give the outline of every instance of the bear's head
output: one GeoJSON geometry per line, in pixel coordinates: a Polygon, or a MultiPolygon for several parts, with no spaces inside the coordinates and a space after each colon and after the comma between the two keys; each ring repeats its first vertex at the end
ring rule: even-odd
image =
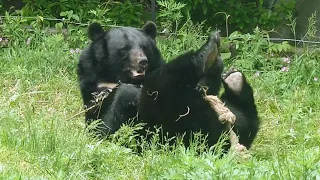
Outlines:
{"type": "Polygon", "coordinates": [[[91,23],[88,29],[88,36],[92,41],[92,51],[96,61],[97,72],[99,77],[108,82],[116,82],[120,81],[126,83],[141,84],[145,75],[161,65],[163,62],[160,52],[156,46],[156,41],[155,41],[157,30],[156,26],[153,22],[149,21],[140,29],[129,27],[112,28],[106,32],[99,23],[91,23]]]}

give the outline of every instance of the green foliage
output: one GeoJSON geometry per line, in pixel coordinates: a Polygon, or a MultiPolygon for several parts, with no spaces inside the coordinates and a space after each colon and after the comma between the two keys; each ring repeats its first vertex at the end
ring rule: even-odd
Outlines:
{"type": "Polygon", "coordinates": [[[157,18],[159,23],[161,27],[165,29],[164,36],[158,37],[157,44],[161,52],[163,51],[168,53],[163,55],[166,60],[170,60],[179,55],[183,52],[193,49],[199,48],[206,40],[206,36],[203,36],[210,32],[210,28],[204,33],[203,33],[204,22],[200,23],[195,23],[191,21],[190,17],[185,21],[182,22],[183,17],[181,12],[185,4],[175,2],[174,0],[158,0],[158,4],[160,5],[160,10],[157,18]],[[171,43],[172,40],[176,43],[171,43]]]}
{"type": "Polygon", "coordinates": [[[131,26],[139,26],[143,24],[144,23],[143,21],[145,12],[144,11],[144,7],[140,4],[136,2],[133,2],[129,0],[124,0],[124,2],[114,2],[114,4],[109,8],[113,8],[112,9],[108,15],[109,18],[114,20],[118,25],[131,26]]]}
{"type": "Polygon", "coordinates": [[[162,27],[163,28],[167,28],[167,30],[173,30],[173,27],[175,27],[174,33],[175,32],[176,33],[178,26],[180,22],[183,17],[181,11],[184,6],[185,8],[185,4],[179,3],[178,1],[178,3],[174,0],[157,0],[158,4],[160,7],[159,13],[157,19],[160,23],[162,27]]]}
{"type": "MultiPolygon", "coordinates": [[[[202,36],[201,30],[203,27],[203,23],[199,24],[194,24],[190,19],[183,24],[182,24],[180,29],[174,34],[166,36],[162,36],[158,37],[157,45],[161,52],[165,52],[167,53],[163,54],[164,59],[169,60],[183,53],[183,52],[198,48],[206,41],[206,36],[202,36]]],[[[208,32],[206,33],[209,33],[209,29],[208,32]]]]}
{"type": "Polygon", "coordinates": [[[228,38],[230,42],[227,42],[233,44],[236,51],[238,51],[238,56],[235,57],[235,59],[230,59],[232,65],[247,70],[252,70],[257,69],[267,71],[272,70],[276,70],[281,68],[282,64],[281,56],[292,52],[292,47],[285,41],[279,44],[274,43],[269,41],[268,33],[263,31],[256,27],[254,30],[254,34],[243,34],[237,31],[233,32],[228,38]]]}
{"type": "MultiPolygon", "coordinates": [[[[143,18],[144,10],[142,5],[137,2],[131,2],[130,0],[120,1],[112,1],[102,2],[98,0],[92,0],[84,2],[75,0],[69,1],[62,0],[58,1],[28,0],[24,0],[25,6],[20,10],[15,11],[12,15],[35,17],[36,18],[17,18],[17,20],[11,20],[8,13],[6,13],[7,18],[5,24],[11,27],[3,27],[6,29],[4,34],[8,33],[10,36],[14,35],[10,31],[14,28],[11,22],[16,21],[20,21],[13,23],[19,26],[23,23],[26,27],[30,25],[32,29],[53,27],[57,30],[50,29],[47,31],[57,33],[64,33],[66,39],[70,42],[73,47],[77,47],[82,46],[83,42],[87,42],[86,33],[86,23],[90,23],[95,21],[105,25],[140,26],[144,23],[143,18]],[[54,18],[63,19],[61,21],[54,18]]],[[[24,32],[24,29],[20,30],[24,32]]]]}
{"type": "Polygon", "coordinates": [[[61,17],[66,17],[66,19],[71,20],[80,21],[79,16],[75,14],[73,14],[73,10],[68,11],[62,12],[60,14],[61,17]]]}
{"type": "MultiPolygon", "coordinates": [[[[190,18],[195,24],[199,23],[203,23],[204,30],[217,27],[227,33],[236,29],[242,32],[250,32],[254,27],[258,26],[264,29],[271,29],[280,24],[286,23],[288,19],[293,12],[295,5],[295,0],[286,1],[282,0],[274,6],[272,10],[264,7],[264,0],[253,1],[223,0],[210,0],[206,1],[200,0],[181,0],[177,1],[171,0],[158,0],[159,10],[159,14],[158,19],[161,23],[161,27],[170,31],[177,31],[180,27],[180,23],[184,23],[190,18]]],[[[58,18],[64,18],[64,22],[49,21],[45,19],[42,21],[42,25],[59,28],[68,28],[68,24],[73,23],[89,23],[93,21],[98,21],[104,24],[131,26],[139,27],[147,20],[151,19],[149,10],[150,2],[133,0],[102,1],[98,0],[90,0],[85,2],[74,0],[69,1],[63,0],[56,1],[52,0],[22,0],[26,4],[21,10],[17,10],[13,15],[18,15],[35,17],[58,18]]],[[[27,20],[28,23],[33,20],[27,20]]]]}
{"type": "MultiPolygon", "coordinates": [[[[1,21],[0,26],[1,32],[1,38],[6,39],[7,41],[6,46],[20,46],[26,44],[27,44],[31,47],[37,44],[42,40],[39,40],[43,37],[44,31],[41,31],[41,24],[42,20],[40,16],[34,21],[31,24],[31,29],[30,28],[26,28],[22,26],[27,22],[27,19],[21,18],[20,17],[14,18],[10,18],[8,13],[6,12],[5,16],[1,21]],[[32,31],[32,28],[34,28],[32,31]]],[[[4,45],[3,42],[2,45],[4,45]]]]}
{"type": "MultiPolygon", "coordinates": [[[[39,16],[35,19],[30,20],[19,16],[14,18],[11,17],[7,11],[5,15],[0,24],[0,29],[2,30],[1,37],[5,40],[9,42],[5,43],[1,43],[2,46],[10,44],[12,46],[20,46],[26,44],[31,47],[40,42],[40,37],[41,39],[44,35],[57,34],[63,34],[65,39],[69,41],[72,47],[81,47],[88,41],[86,35],[86,29],[83,27],[67,23],[71,20],[68,19],[63,22],[55,24],[55,29],[45,26],[45,21],[43,17],[39,16]],[[69,29],[63,29],[62,25],[63,26],[67,26],[69,29]],[[29,24],[29,27],[25,26],[29,24]]],[[[71,19],[77,17],[69,11],[69,15],[71,19]]]]}
{"type": "Polygon", "coordinates": [[[275,52],[273,53],[279,54],[287,52],[289,52],[292,48],[293,47],[289,45],[287,41],[283,41],[283,42],[278,44],[274,43],[270,43],[269,46],[269,51],[271,52],[275,52]]]}
{"type": "Polygon", "coordinates": [[[275,6],[273,10],[267,8],[263,6],[263,0],[251,1],[227,0],[209,0],[205,1],[201,0],[179,0],[179,2],[186,4],[184,10],[184,14],[190,14],[193,21],[198,22],[206,21],[206,27],[218,27],[220,28],[225,27],[225,21],[221,20],[228,18],[227,22],[229,27],[232,31],[236,29],[242,32],[250,32],[254,27],[258,26],[264,29],[271,29],[281,24],[286,23],[288,17],[293,13],[295,6],[296,0],[286,1],[283,0],[275,6]],[[220,12],[226,13],[228,16],[222,16],[220,12]]]}
{"type": "Polygon", "coordinates": [[[303,39],[307,38],[305,39],[309,40],[311,40],[309,39],[316,37],[317,29],[316,25],[317,21],[316,19],[317,15],[317,12],[316,11],[310,15],[312,16],[308,18],[308,26],[307,31],[304,38],[303,39]]]}
{"type": "MultiPolygon", "coordinates": [[[[63,0],[56,1],[52,0],[46,1],[48,0],[24,0],[25,6],[21,9],[12,14],[16,14],[24,16],[32,16],[30,17],[39,16],[53,18],[65,18],[69,22],[77,22],[88,23],[97,20],[104,23],[116,23],[119,25],[124,25],[129,26],[140,25],[144,22],[142,21],[144,12],[143,6],[139,3],[134,1],[132,3],[130,0],[118,1],[103,1],[97,0],[81,1],[73,0],[69,1],[63,0]]],[[[51,21],[45,21],[44,23],[47,25],[53,25],[51,21]]],[[[59,23],[57,26],[61,28],[63,23],[59,23]]]]}

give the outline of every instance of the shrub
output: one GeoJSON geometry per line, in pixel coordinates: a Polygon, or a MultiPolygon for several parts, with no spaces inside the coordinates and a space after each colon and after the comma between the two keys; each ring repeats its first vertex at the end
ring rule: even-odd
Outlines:
{"type": "Polygon", "coordinates": [[[190,14],[194,22],[199,22],[206,21],[205,28],[211,27],[215,28],[216,27],[225,31],[227,30],[222,28],[225,27],[226,21],[227,19],[227,24],[231,30],[238,30],[242,32],[251,32],[254,27],[258,26],[264,29],[267,29],[275,27],[278,25],[288,22],[288,18],[292,13],[295,7],[295,0],[291,0],[287,1],[282,0],[279,4],[277,4],[271,9],[265,7],[263,0],[255,0],[257,1],[250,0],[243,1],[235,0],[209,0],[205,1],[201,0],[179,0],[177,1],[185,4],[183,11],[185,15],[190,14]]]}

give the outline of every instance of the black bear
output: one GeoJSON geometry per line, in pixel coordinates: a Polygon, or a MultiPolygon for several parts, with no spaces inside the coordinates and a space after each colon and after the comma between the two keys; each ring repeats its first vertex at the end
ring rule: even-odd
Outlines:
{"type": "MultiPolygon", "coordinates": [[[[183,141],[186,146],[189,145],[192,132],[196,132],[200,131],[205,134],[208,134],[207,140],[207,144],[211,146],[217,143],[222,133],[227,130],[226,124],[221,123],[218,119],[217,113],[211,108],[209,103],[204,100],[202,95],[199,91],[199,86],[207,86],[209,89],[207,94],[217,95],[219,91],[221,82],[221,73],[223,70],[223,64],[221,59],[219,50],[220,42],[220,37],[219,33],[211,33],[206,43],[199,49],[195,51],[192,50],[183,54],[152,72],[146,76],[142,89],[139,105],[139,117],[143,122],[147,123],[147,128],[153,129],[154,126],[161,126],[163,133],[171,137],[177,134],[185,134],[183,141]]],[[[227,105],[236,116],[236,132],[240,137],[240,141],[249,149],[257,132],[259,122],[257,113],[254,102],[253,92],[249,84],[247,83],[243,74],[239,72],[230,72],[223,78],[223,83],[226,90],[222,97],[227,105]]]]}
{"type": "Polygon", "coordinates": [[[94,120],[101,119],[103,123],[98,129],[104,134],[116,131],[127,118],[137,114],[137,103],[140,93],[140,89],[139,85],[143,82],[144,76],[158,67],[165,63],[162,58],[155,41],[157,31],[156,26],[153,22],[149,21],[140,29],[130,27],[112,28],[106,32],[99,23],[93,23],[88,26],[88,36],[92,41],[82,52],[79,59],[77,70],[79,84],[84,106],[87,108],[85,115],[86,122],[88,126],[94,120]],[[106,99],[99,104],[95,100],[95,96],[104,93],[108,95],[106,99]],[[110,90],[114,88],[114,92],[110,90]]]}

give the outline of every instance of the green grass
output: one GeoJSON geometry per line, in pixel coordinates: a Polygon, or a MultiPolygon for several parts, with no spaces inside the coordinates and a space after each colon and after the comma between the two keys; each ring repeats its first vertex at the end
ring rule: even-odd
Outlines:
{"type": "MultiPolygon", "coordinates": [[[[320,97],[319,82],[312,81],[314,76],[320,76],[314,71],[305,70],[310,60],[307,56],[295,58],[303,65],[294,62],[289,72],[266,72],[255,78],[252,72],[245,72],[254,89],[256,101],[262,122],[262,126],[250,152],[254,158],[240,163],[232,153],[221,159],[214,153],[206,151],[200,155],[195,154],[196,147],[186,149],[181,146],[177,146],[170,151],[167,146],[160,147],[153,144],[145,149],[140,157],[129,149],[119,145],[121,140],[106,141],[102,142],[90,138],[84,131],[84,115],[73,116],[82,111],[82,103],[78,87],[75,67],[78,60],[78,54],[70,54],[68,43],[64,42],[62,36],[51,36],[44,38],[34,47],[23,45],[0,50],[0,92],[0,179],[320,179],[320,108],[319,101],[320,97]]],[[[122,133],[124,140],[131,138],[124,136],[129,127],[124,127],[122,133]]]]}

